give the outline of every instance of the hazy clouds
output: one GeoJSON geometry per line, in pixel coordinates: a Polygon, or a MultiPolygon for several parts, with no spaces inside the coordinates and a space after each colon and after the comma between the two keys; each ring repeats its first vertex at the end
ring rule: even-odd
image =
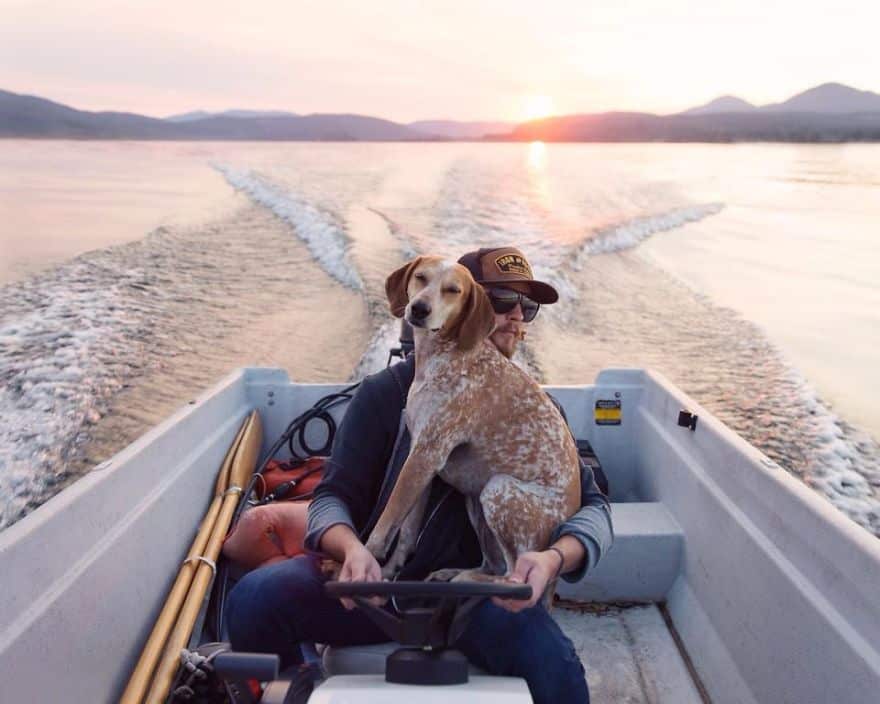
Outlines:
{"type": "Polygon", "coordinates": [[[345,1],[270,1],[248,5],[225,0],[20,2],[0,0],[0,88],[38,94],[84,109],[118,109],[159,116],[193,109],[274,108],[301,112],[359,112],[405,121],[425,118],[520,119],[524,95],[549,95],[560,113],[600,111],[614,108],[674,112],[730,92],[757,103],[778,101],[818,83],[835,80],[868,90],[879,90],[875,30],[880,24],[880,3],[868,0],[806,2],[802,0],[719,0],[699,8],[691,0],[479,2],[345,1]]]}

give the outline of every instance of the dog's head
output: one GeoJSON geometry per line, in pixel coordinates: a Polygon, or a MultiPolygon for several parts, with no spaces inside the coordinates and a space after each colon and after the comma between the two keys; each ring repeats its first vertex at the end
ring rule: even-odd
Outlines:
{"type": "Polygon", "coordinates": [[[403,317],[414,327],[436,332],[444,339],[455,340],[459,349],[470,350],[491,334],[495,321],[494,312],[483,287],[476,283],[467,268],[449,260],[430,255],[419,257],[392,273],[386,281],[386,292],[392,314],[396,317],[403,317]]]}

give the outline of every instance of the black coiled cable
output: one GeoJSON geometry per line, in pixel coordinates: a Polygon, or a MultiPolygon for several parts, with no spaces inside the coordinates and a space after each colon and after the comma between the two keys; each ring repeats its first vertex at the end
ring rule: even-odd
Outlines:
{"type": "Polygon", "coordinates": [[[231,531],[237,524],[243,511],[249,506],[254,489],[269,463],[275,456],[280,448],[286,443],[293,459],[302,460],[309,456],[326,456],[330,453],[337,426],[329,410],[352,399],[353,391],[359,386],[359,382],[340,391],[323,397],[309,409],[292,420],[280,437],[271,447],[250,480],[236,509],[230,528],[231,531]],[[325,423],[328,429],[327,440],[322,448],[312,449],[306,441],[305,434],[308,424],[313,420],[319,420],[325,423]],[[295,450],[293,442],[295,436],[306,456],[302,456],[295,450]]]}
{"type": "MultiPolygon", "coordinates": [[[[299,425],[296,436],[300,446],[305,452],[306,457],[313,456],[326,456],[330,453],[337,426],[335,421],[326,409],[336,404],[331,404],[320,409],[313,407],[307,420],[299,425]],[[313,420],[321,420],[327,427],[327,441],[322,447],[314,449],[309,446],[305,437],[305,433],[308,423],[313,420]]],[[[287,442],[291,456],[296,459],[305,459],[296,452],[293,444],[294,434],[290,433],[287,442]]],[[[331,397],[327,396],[322,401],[331,397]]],[[[344,399],[350,398],[350,394],[344,399]]]]}

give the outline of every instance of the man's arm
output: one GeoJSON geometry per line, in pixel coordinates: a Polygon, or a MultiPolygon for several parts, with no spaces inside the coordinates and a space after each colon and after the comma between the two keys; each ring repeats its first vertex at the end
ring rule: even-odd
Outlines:
{"type": "MultiPolygon", "coordinates": [[[[380,566],[358,537],[356,525],[363,525],[383,479],[388,445],[394,441],[389,423],[383,423],[382,403],[383,387],[372,378],[367,378],[362,383],[350,404],[342,423],[337,432],[324,476],[309,507],[305,548],[323,553],[343,564],[337,577],[338,581],[382,581],[380,566]]],[[[345,607],[351,610],[355,605],[351,599],[340,599],[345,607]]]]}
{"type": "Polygon", "coordinates": [[[363,544],[355,533],[347,526],[343,524],[336,524],[325,531],[319,545],[320,551],[340,563],[344,562],[346,555],[359,546],[363,548],[363,544]]]}
{"type": "Polygon", "coordinates": [[[342,422],[337,431],[322,480],[316,488],[309,507],[305,546],[310,551],[322,551],[324,532],[335,525],[343,524],[356,534],[366,521],[370,513],[383,478],[389,440],[389,429],[382,421],[381,384],[377,384],[372,377],[367,377],[361,384],[350,403],[342,422]]]}
{"type": "Polygon", "coordinates": [[[581,467],[582,495],[582,506],[580,510],[556,529],[551,537],[551,541],[557,541],[566,535],[581,542],[584,553],[582,562],[576,564],[569,569],[564,569],[562,576],[567,582],[578,582],[587,572],[591,571],[613,544],[614,536],[610,505],[607,498],[598,488],[591,468],[582,462],[581,467]]]}
{"type": "MultiPolygon", "coordinates": [[[[355,533],[346,524],[336,524],[327,529],[320,540],[321,551],[343,564],[336,580],[345,582],[382,581],[381,569],[376,559],[366,548],[355,533]]],[[[341,597],[340,601],[347,610],[353,609],[355,605],[351,599],[341,597]]],[[[374,599],[374,603],[379,604],[384,600],[374,599]]]]}

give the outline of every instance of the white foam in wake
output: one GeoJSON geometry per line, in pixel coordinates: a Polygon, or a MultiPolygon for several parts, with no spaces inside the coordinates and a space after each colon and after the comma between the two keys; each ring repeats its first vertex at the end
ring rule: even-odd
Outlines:
{"type": "Polygon", "coordinates": [[[292,226],[298,237],[305,242],[313,258],[329,275],[347,287],[357,290],[363,290],[363,283],[349,255],[350,240],[342,224],[331,214],[314,206],[296,193],[273,184],[249,170],[240,170],[222,165],[214,165],[215,169],[221,173],[230,185],[246,194],[251,200],[267,208],[292,226]]]}
{"type": "Polygon", "coordinates": [[[652,235],[681,227],[686,224],[698,221],[721,212],[724,206],[718,202],[681,208],[665,213],[632,219],[624,223],[599,230],[583,244],[578,259],[575,263],[576,268],[582,263],[581,257],[613,252],[633,248],[652,235]]]}
{"type": "Polygon", "coordinates": [[[390,350],[399,346],[400,321],[389,316],[375,328],[373,335],[351,376],[350,380],[357,381],[386,367],[390,350]]]}
{"type": "Polygon", "coordinates": [[[808,454],[806,465],[801,471],[805,483],[814,488],[845,514],[874,534],[880,536],[880,501],[875,486],[880,486],[880,454],[877,442],[864,432],[844,422],[823,402],[809,383],[798,371],[790,370],[790,380],[800,398],[800,403],[808,410],[812,428],[811,436],[814,446],[808,454]]]}
{"type": "Polygon", "coordinates": [[[146,311],[129,304],[124,292],[142,281],[141,273],[135,269],[112,269],[112,258],[99,253],[81,257],[31,279],[0,289],[0,309],[21,311],[0,316],[0,514],[0,529],[19,518],[34,501],[43,502],[46,492],[64,473],[64,468],[88,437],[87,428],[107,412],[110,399],[139,365],[143,347],[155,334],[146,311]]]}
{"type": "Polygon", "coordinates": [[[389,231],[398,243],[401,254],[405,260],[410,260],[418,256],[419,252],[410,235],[405,228],[383,212],[373,207],[368,207],[369,210],[379,216],[386,222],[389,231]]]}

